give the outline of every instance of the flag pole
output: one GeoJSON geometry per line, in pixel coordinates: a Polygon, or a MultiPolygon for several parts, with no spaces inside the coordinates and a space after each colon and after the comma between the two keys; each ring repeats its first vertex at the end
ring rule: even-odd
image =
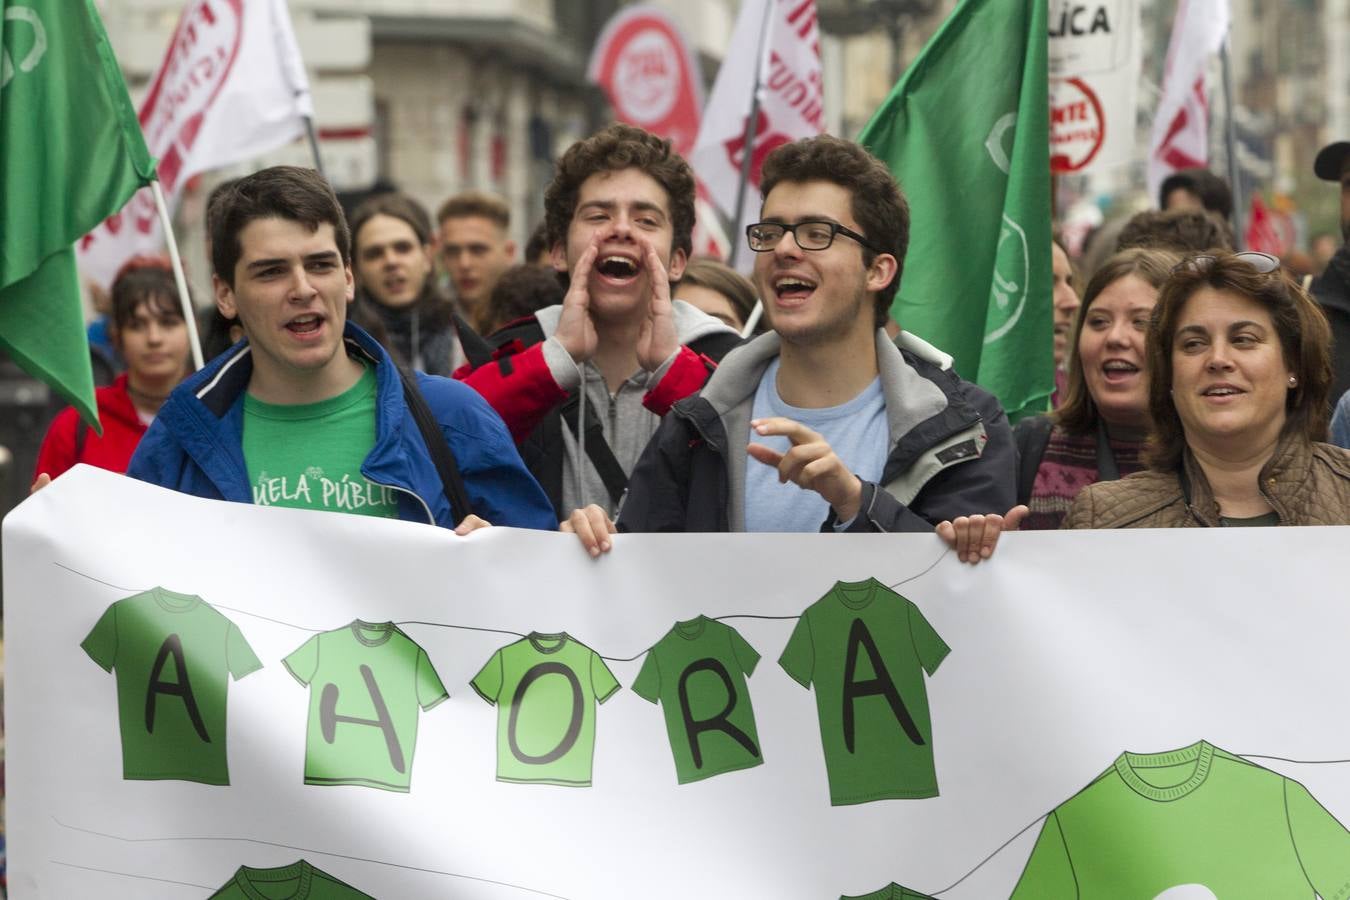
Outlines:
{"type": "Polygon", "coordinates": [[[322,161],[317,135],[312,116],[306,115],[302,117],[304,122],[307,138],[316,169],[325,180],[328,180],[322,161]]]}
{"type": "Polygon", "coordinates": [[[187,327],[195,368],[199,370],[205,365],[195,315],[188,289],[171,221],[159,181],[155,179],[150,184],[167,244],[184,317],[187,327]]]}
{"type": "Polygon", "coordinates": [[[732,235],[732,250],[730,264],[732,268],[737,268],[744,243],[743,236],[745,191],[750,178],[753,161],[753,146],[759,110],[761,82],[764,65],[764,57],[768,26],[774,0],[765,0],[756,55],[757,62],[752,92],[752,100],[743,135],[742,156],[732,235]]]}
{"type": "Polygon", "coordinates": [[[1235,127],[1233,93],[1229,47],[1231,32],[1231,28],[1220,48],[1220,55],[1224,88],[1226,156],[1233,202],[1234,245],[1239,250],[1245,249],[1245,219],[1246,203],[1240,180],[1240,171],[1236,150],[1237,144],[1235,127]]]}

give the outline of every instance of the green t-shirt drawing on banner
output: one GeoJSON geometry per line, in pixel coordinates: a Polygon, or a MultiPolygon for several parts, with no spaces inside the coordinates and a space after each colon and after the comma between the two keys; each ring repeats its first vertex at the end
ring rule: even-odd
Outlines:
{"type": "Polygon", "coordinates": [[[566,634],[532,634],[497,651],[472,680],[471,686],[485,701],[498,706],[497,781],[587,787],[591,785],[595,739],[597,702],[603,703],[621,687],[599,655],[566,634]]]}
{"type": "Polygon", "coordinates": [[[929,895],[914,891],[894,883],[892,883],[886,887],[876,891],[862,895],[852,896],[841,896],[839,900],[936,900],[929,895]]]}
{"type": "Polygon", "coordinates": [[[874,579],[854,583],[840,582],[803,612],[778,663],[800,685],[814,689],[832,805],[847,805],[885,799],[914,799],[938,796],[929,709],[924,674],[932,675],[950,650],[913,603],[874,579]]]}
{"type": "Polygon", "coordinates": [[[1299,783],[1202,741],[1180,750],[1148,755],[1124,753],[1099,777],[1048,815],[1013,895],[1013,900],[1049,899],[1096,900],[1214,897],[1223,900],[1314,900],[1344,900],[1350,896],[1350,832],[1299,783]]]}
{"type": "Polygon", "coordinates": [[[760,656],[734,628],[702,616],[690,621],[678,623],[649,651],[631,690],[646,700],[661,703],[676,768],[678,783],[682,784],[758,765],[763,762],[751,701],[745,678],[753,673],[760,656]]]}
{"type": "Polygon", "coordinates": [[[358,382],[340,395],[314,404],[274,405],[245,394],[242,445],[255,504],[346,512],[355,514],[393,518],[398,516],[398,490],[368,481],[361,472],[361,464],[374,446],[376,435],[376,374],[368,366],[358,382]]]}
{"type": "Polygon", "coordinates": [[[176,593],[158,587],[115,602],[106,610],[80,645],[94,662],[116,676],[124,780],[176,779],[219,785],[229,785],[227,753],[227,703],[229,676],[237,680],[263,667],[235,624],[197,596],[176,593]]]}
{"type": "Polygon", "coordinates": [[[208,900],[375,900],[371,896],[344,883],[302,859],[290,865],[266,869],[240,866],[231,880],[209,896],[208,900]]]}
{"type": "Polygon", "coordinates": [[[345,627],[313,636],[282,661],[299,683],[310,688],[304,780],[309,785],[358,785],[403,793],[409,791],[420,709],[429,711],[449,696],[425,651],[390,622],[376,624],[357,620],[345,627]]]}

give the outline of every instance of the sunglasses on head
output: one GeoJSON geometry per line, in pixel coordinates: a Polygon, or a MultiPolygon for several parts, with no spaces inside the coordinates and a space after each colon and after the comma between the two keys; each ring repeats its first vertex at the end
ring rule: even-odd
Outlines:
{"type": "MultiPolygon", "coordinates": [[[[1280,262],[1278,258],[1270,254],[1256,251],[1244,251],[1232,254],[1232,258],[1250,266],[1259,274],[1270,274],[1280,269],[1280,262]]],[[[1219,258],[1215,255],[1201,254],[1185,259],[1175,267],[1172,271],[1208,272],[1219,258]]]]}

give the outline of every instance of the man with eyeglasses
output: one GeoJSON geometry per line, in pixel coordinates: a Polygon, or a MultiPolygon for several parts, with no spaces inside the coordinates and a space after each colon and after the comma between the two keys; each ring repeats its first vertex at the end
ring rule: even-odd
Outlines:
{"type": "Polygon", "coordinates": [[[576,531],[592,556],[609,549],[609,531],[931,531],[940,523],[957,520],[957,552],[978,551],[986,523],[995,539],[1003,517],[981,515],[1009,509],[1014,502],[1016,456],[1007,420],[995,398],[952,372],[950,357],[907,334],[896,347],[882,330],[898,285],[908,239],[909,209],[888,170],[858,145],[828,135],[787,144],[766,157],[762,173],[762,220],[746,229],[750,248],[756,252],[754,276],[772,331],[729,353],[699,394],[677,403],[637,463],[616,527],[594,508],[576,511],[564,528],[576,531]]]}

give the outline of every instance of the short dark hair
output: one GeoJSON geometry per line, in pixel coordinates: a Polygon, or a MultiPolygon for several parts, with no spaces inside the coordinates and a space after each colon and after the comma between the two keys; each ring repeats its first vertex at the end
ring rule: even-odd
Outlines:
{"type": "Polygon", "coordinates": [[[1234,250],[1233,231],[1227,221],[1214,212],[1192,209],[1145,210],[1132,217],[1121,230],[1117,239],[1117,251],[1138,247],[1158,247],[1184,254],[1202,252],[1215,249],[1234,250]]]}
{"type": "Polygon", "coordinates": [[[1205,209],[1218,214],[1226,220],[1231,218],[1233,211],[1232,192],[1224,179],[1205,168],[1191,168],[1178,171],[1167,177],[1161,184],[1159,194],[1159,208],[1165,208],[1167,195],[1179,188],[1184,189],[1196,195],[1205,209]]]}
{"type": "Polygon", "coordinates": [[[588,178],[598,173],[616,172],[631,168],[641,171],[662,186],[669,198],[673,235],[672,250],[682,250],[687,255],[692,254],[692,234],[695,218],[695,182],[692,168],[673,148],[670,140],[664,140],[641,128],[623,123],[616,123],[570,146],[558,162],[554,176],[544,193],[545,221],[550,248],[566,240],[567,231],[576,209],[580,187],[588,178]]]}
{"type": "Polygon", "coordinates": [[[535,262],[540,255],[547,253],[550,249],[546,222],[541,221],[530,234],[524,249],[523,258],[526,263],[535,262]]]}
{"type": "Polygon", "coordinates": [[[115,328],[120,330],[128,325],[141,305],[145,304],[155,315],[183,318],[183,309],[170,261],[161,256],[136,256],[126,262],[117,273],[110,291],[111,319],[115,328]]]}
{"type": "Polygon", "coordinates": [[[1097,428],[1099,412],[1087,386],[1078,348],[1088,311],[1098,297],[1107,287],[1128,276],[1136,276],[1157,290],[1164,284],[1181,257],[1163,248],[1132,248],[1109,257],[1089,281],[1084,291],[1083,299],[1075,318],[1069,341],[1065,386],[1060,404],[1051,415],[1055,423],[1071,434],[1092,435],[1097,428]]]}
{"type": "MultiPolygon", "coordinates": [[[[848,189],[851,195],[851,213],[870,244],[895,257],[897,264],[896,272],[889,284],[876,293],[876,326],[882,328],[889,316],[889,310],[899,286],[909,239],[910,218],[908,205],[893,176],[883,163],[858,144],[828,135],[821,135],[781,145],[766,157],[761,172],[761,194],[764,199],[781,182],[827,181],[848,189]]],[[[866,247],[862,247],[864,265],[870,266],[878,254],[866,247]]]]}
{"type": "Polygon", "coordinates": [[[220,192],[215,203],[208,208],[212,263],[216,274],[233,289],[234,271],[242,251],[240,232],[255,219],[276,218],[298,222],[314,233],[323,224],[333,225],[338,253],[344,265],[351,266],[350,234],[343,211],[331,186],[316,170],[292,166],[273,166],[240,178],[220,192]]]}
{"type": "MultiPolygon", "coordinates": [[[[748,322],[757,301],[756,289],[747,278],[726,264],[710,258],[697,258],[689,261],[677,286],[698,286],[714,291],[727,299],[736,311],[743,323],[748,322]]],[[[762,317],[755,330],[756,334],[762,332],[765,326],[762,317]]]]}
{"type": "Polygon", "coordinates": [[[433,239],[431,222],[427,212],[423,206],[409,195],[400,192],[392,191],[379,193],[368,197],[353,211],[350,221],[350,233],[352,237],[354,251],[362,227],[377,215],[386,215],[403,221],[411,227],[420,243],[424,245],[431,243],[433,239]]]}
{"type": "Polygon", "coordinates": [[[490,320],[487,330],[494,331],[511,322],[531,315],[539,310],[562,302],[566,289],[553,269],[531,263],[512,265],[504,271],[496,283],[489,297],[487,315],[490,320]]]}
{"type": "Polygon", "coordinates": [[[1287,418],[1281,436],[1296,434],[1309,441],[1325,441],[1328,427],[1330,390],[1333,381],[1330,325],[1317,303],[1281,268],[1265,275],[1233,253],[1216,253],[1206,266],[1182,266],[1173,271],[1161,290],[1146,342],[1150,381],[1149,400],[1154,432],[1148,454],[1151,467],[1169,471],[1178,468],[1186,445],[1184,430],[1171,395],[1173,375],[1172,346],[1184,305],[1199,289],[1207,287],[1252,299],[1269,311],[1286,364],[1297,378],[1297,385],[1286,393],[1287,418]]]}
{"type": "Polygon", "coordinates": [[[448,198],[439,208],[436,219],[438,225],[451,218],[481,217],[492,221],[505,231],[510,227],[510,209],[506,202],[498,196],[479,191],[465,191],[448,198]]]}

